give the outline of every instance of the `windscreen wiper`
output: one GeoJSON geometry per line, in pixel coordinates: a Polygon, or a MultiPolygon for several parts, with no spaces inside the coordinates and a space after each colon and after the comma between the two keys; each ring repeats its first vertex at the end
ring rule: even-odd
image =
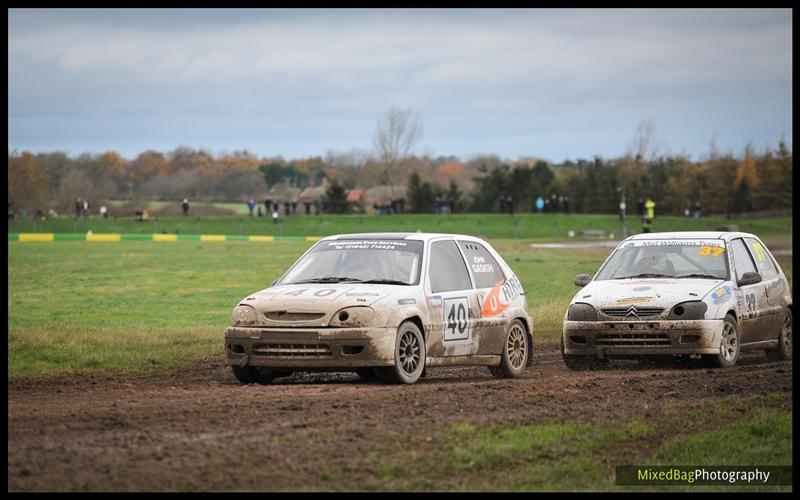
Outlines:
{"type": "Polygon", "coordinates": [[[689,274],[677,276],[675,277],[679,279],[682,278],[700,278],[713,279],[717,280],[722,279],[721,277],[713,275],[702,273],[693,273],[689,274]]]}
{"type": "Polygon", "coordinates": [[[294,284],[311,283],[327,283],[352,282],[360,282],[363,280],[356,278],[348,277],[326,276],[325,277],[313,278],[294,282],[294,284]]]}
{"type": "Polygon", "coordinates": [[[398,280],[388,279],[370,279],[368,280],[364,280],[360,281],[361,283],[376,284],[384,284],[405,285],[410,285],[410,283],[398,280]]]}
{"type": "Polygon", "coordinates": [[[675,276],[656,273],[640,273],[640,274],[629,276],[620,277],[614,279],[624,279],[645,278],[653,278],[662,277],[671,278],[675,278],[675,276]]]}

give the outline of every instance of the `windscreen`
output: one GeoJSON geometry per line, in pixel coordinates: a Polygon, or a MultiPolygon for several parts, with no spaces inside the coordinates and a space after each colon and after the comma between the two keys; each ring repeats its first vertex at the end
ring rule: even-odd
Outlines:
{"type": "Polygon", "coordinates": [[[423,242],[414,240],[376,239],[342,239],[336,240],[321,241],[296,263],[280,284],[312,283],[365,282],[383,284],[414,285],[419,282],[420,269],[422,260],[423,242]]]}
{"type": "Polygon", "coordinates": [[[666,239],[634,240],[625,243],[617,249],[600,271],[594,280],[607,280],[633,278],[676,278],[727,279],[728,273],[726,250],[724,240],[710,240],[690,239],[684,240],[666,239]]]}

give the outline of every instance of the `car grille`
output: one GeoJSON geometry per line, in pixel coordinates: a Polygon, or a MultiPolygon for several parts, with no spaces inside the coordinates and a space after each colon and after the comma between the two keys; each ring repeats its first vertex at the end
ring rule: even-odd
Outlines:
{"type": "Polygon", "coordinates": [[[271,343],[269,344],[263,344],[255,345],[253,349],[253,354],[258,356],[273,357],[289,357],[293,358],[297,357],[314,358],[330,357],[332,355],[330,346],[322,344],[300,344],[278,343],[271,343]]]}
{"type": "Polygon", "coordinates": [[[270,320],[277,321],[313,321],[324,317],[326,313],[310,312],[302,312],[280,311],[270,311],[265,313],[265,317],[270,320]]]}
{"type": "Polygon", "coordinates": [[[669,346],[671,343],[669,335],[665,333],[627,333],[623,334],[609,333],[600,334],[595,337],[595,344],[602,346],[634,346],[641,347],[664,346],[669,346]]]}
{"type": "Polygon", "coordinates": [[[602,310],[604,314],[610,317],[625,318],[637,318],[657,316],[663,312],[664,308],[650,307],[642,307],[628,306],[630,307],[607,308],[602,310]]]}

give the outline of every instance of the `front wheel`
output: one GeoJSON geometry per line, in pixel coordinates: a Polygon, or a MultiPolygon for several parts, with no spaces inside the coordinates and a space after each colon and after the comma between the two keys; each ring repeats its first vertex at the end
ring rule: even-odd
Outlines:
{"type": "Polygon", "coordinates": [[[271,371],[261,368],[250,366],[237,366],[233,365],[231,368],[235,378],[242,384],[251,384],[255,383],[264,384],[269,384],[276,377],[271,371]]]}
{"type": "Polygon", "coordinates": [[[735,365],[738,360],[740,349],[740,337],[738,325],[734,319],[730,316],[726,316],[724,320],[722,336],[719,353],[714,355],[705,355],[704,358],[710,365],[717,367],[731,367],[735,365]]]}
{"type": "Polygon", "coordinates": [[[790,310],[787,310],[783,321],[780,333],[778,338],[779,344],[777,348],[768,350],[765,351],[768,359],[771,361],[792,360],[792,314],[790,310]]]}
{"type": "Polygon", "coordinates": [[[565,349],[563,335],[562,337],[560,347],[563,361],[567,368],[574,371],[592,370],[604,367],[608,364],[607,358],[602,359],[602,360],[593,355],[571,355],[565,354],[565,349]]]}
{"type": "Polygon", "coordinates": [[[413,384],[420,378],[425,368],[426,350],[423,336],[418,326],[410,321],[406,321],[398,327],[395,344],[394,365],[390,367],[375,368],[378,375],[383,383],[406,384],[413,384]]]}
{"type": "Polygon", "coordinates": [[[515,319],[510,324],[506,334],[500,365],[495,367],[489,367],[492,375],[499,378],[515,378],[520,376],[523,372],[531,355],[530,339],[522,323],[519,319],[515,319]]]}

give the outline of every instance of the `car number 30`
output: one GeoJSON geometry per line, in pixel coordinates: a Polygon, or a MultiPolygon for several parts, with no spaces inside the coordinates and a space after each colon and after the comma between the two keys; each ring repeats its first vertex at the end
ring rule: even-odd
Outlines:
{"type": "Polygon", "coordinates": [[[469,338],[468,303],[467,297],[458,297],[460,298],[445,299],[444,304],[445,323],[444,328],[444,341],[455,340],[461,340],[469,338]]]}

